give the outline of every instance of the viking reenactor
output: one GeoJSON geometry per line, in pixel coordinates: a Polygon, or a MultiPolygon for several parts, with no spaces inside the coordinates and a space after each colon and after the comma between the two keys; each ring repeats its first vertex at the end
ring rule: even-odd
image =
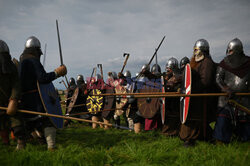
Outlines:
{"type": "MultiPolygon", "coordinates": [[[[145,88],[146,83],[148,83],[150,79],[154,79],[155,77],[150,71],[150,66],[147,64],[146,64],[142,66],[141,71],[136,80],[136,81],[133,82],[132,91],[133,92],[137,92],[141,89],[145,88]]],[[[131,108],[130,111],[133,118],[132,117],[134,124],[134,129],[135,133],[140,133],[142,124],[145,123],[145,119],[141,114],[139,111],[138,106],[138,99],[136,100],[132,98],[131,97],[128,101],[129,104],[131,104],[131,108]]]]}
{"type": "MultiPolygon", "coordinates": [[[[212,130],[209,124],[215,117],[215,108],[213,108],[216,103],[213,97],[194,97],[190,99],[189,111],[187,119],[185,123],[181,125],[180,132],[180,137],[184,142],[184,146],[188,147],[189,146],[193,146],[197,139],[203,140],[207,140],[211,139],[212,130]]],[[[190,63],[192,74],[192,93],[205,93],[214,92],[215,84],[215,78],[216,66],[211,57],[209,51],[209,45],[207,41],[203,39],[199,39],[201,40],[197,40],[194,46],[194,51],[190,63]]]]}
{"type": "MultiPolygon", "coordinates": [[[[155,115],[151,118],[145,118],[145,125],[144,130],[146,131],[159,129],[161,126],[160,118],[161,114],[160,116],[160,111],[157,111],[155,115]]],[[[151,69],[151,72],[153,76],[151,76],[151,80],[149,80],[155,83],[159,83],[160,85],[161,70],[160,66],[158,64],[154,64],[151,69]]],[[[156,87],[160,89],[160,86],[158,86],[156,87]]]]}
{"type": "MultiPolygon", "coordinates": [[[[131,72],[128,70],[126,70],[124,74],[124,76],[126,80],[126,87],[125,87],[128,93],[129,91],[130,93],[130,89],[133,87],[131,87],[133,84],[133,80],[131,76],[131,72]]],[[[129,129],[134,129],[134,124],[131,113],[130,112],[131,105],[129,105],[126,109],[125,114],[126,112],[126,117],[127,127],[131,128],[129,129]]]]}
{"type": "MultiPolygon", "coordinates": [[[[123,116],[126,124],[128,127],[128,122],[126,116],[126,109],[125,107],[127,103],[128,99],[126,98],[121,98],[120,96],[116,96],[116,109],[114,113],[114,120],[117,127],[115,128],[119,128],[121,119],[120,116],[123,116]]],[[[117,79],[114,81],[115,93],[127,93],[127,89],[126,88],[127,82],[126,77],[122,74],[124,73],[119,72],[118,75],[118,79],[117,79]]]]}
{"type": "MultiPolygon", "coordinates": [[[[162,129],[162,133],[167,136],[177,136],[179,135],[180,125],[180,106],[179,108],[180,103],[180,99],[178,98],[169,98],[165,99],[165,111],[166,109],[165,120],[162,129]]],[[[180,91],[182,79],[182,76],[180,71],[178,67],[178,61],[177,59],[173,57],[167,60],[165,71],[166,69],[166,73],[164,73],[164,84],[165,92],[176,92],[180,91]]]]}
{"type": "Polygon", "coordinates": [[[151,73],[155,75],[157,78],[160,78],[161,74],[161,68],[158,64],[154,64],[151,69],[151,73]]]}
{"type": "MultiPolygon", "coordinates": [[[[104,99],[104,109],[108,111],[102,111],[102,116],[104,123],[110,123],[110,120],[113,119],[115,111],[111,109],[115,109],[115,96],[105,96],[104,99]]],[[[105,85],[104,92],[107,93],[115,93],[114,84],[115,80],[117,80],[117,74],[114,72],[108,72],[108,76],[107,83],[105,85]]],[[[108,125],[104,125],[104,129],[109,129],[109,127],[108,125]]]]}
{"type": "Polygon", "coordinates": [[[240,141],[250,141],[250,115],[243,111],[241,106],[242,106],[249,110],[250,108],[250,96],[238,96],[232,95],[236,92],[250,92],[250,57],[244,54],[242,42],[236,38],[229,42],[226,52],[226,56],[219,64],[218,69],[217,67],[216,81],[222,92],[228,93],[230,96],[223,96],[219,97],[218,108],[219,110],[214,132],[214,137],[215,139],[224,143],[230,143],[231,139],[233,133],[238,137],[240,141]],[[231,104],[233,103],[237,103],[237,105],[231,104]]]}
{"type": "MultiPolygon", "coordinates": [[[[45,112],[45,110],[40,97],[38,89],[38,84],[46,84],[50,83],[58,77],[66,75],[67,71],[65,65],[61,65],[61,66],[57,68],[52,72],[47,73],[44,68],[40,62],[40,57],[42,54],[40,41],[35,37],[31,36],[26,41],[24,50],[20,58],[19,74],[20,76],[22,92],[21,102],[21,106],[23,109],[35,111],[40,112],[45,112]]],[[[49,150],[54,150],[55,146],[56,129],[52,123],[49,118],[35,115],[27,114],[23,115],[26,125],[26,129],[29,133],[36,129],[42,131],[46,140],[49,150]]]]}
{"type": "Polygon", "coordinates": [[[190,61],[188,57],[183,57],[180,61],[180,66],[179,67],[182,73],[183,73],[184,69],[185,69],[185,65],[188,63],[190,63],[190,61]]]}
{"type": "Polygon", "coordinates": [[[20,98],[21,91],[20,86],[20,81],[18,77],[18,74],[17,69],[13,62],[11,61],[11,57],[8,46],[3,40],[0,40],[0,95],[0,106],[4,107],[8,107],[6,112],[1,111],[0,114],[0,135],[2,138],[3,143],[7,145],[9,144],[9,132],[11,127],[13,131],[16,138],[18,139],[17,150],[21,149],[25,147],[25,143],[24,139],[25,135],[22,120],[21,122],[20,114],[16,113],[18,104],[18,101],[20,98]]]}
{"type": "MultiPolygon", "coordinates": [[[[79,89],[79,95],[77,99],[76,105],[81,105],[83,106],[76,107],[78,112],[87,112],[86,101],[88,92],[87,91],[87,85],[85,83],[83,75],[79,74],[77,77],[76,82],[77,82],[77,86],[79,89]]],[[[87,118],[86,116],[85,118],[87,118]]]]}
{"type": "MultiPolygon", "coordinates": [[[[66,91],[65,98],[69,100],[64,101],[66,102],[66,109],[65,114],[68,115],[70,115],[68,114],[75,112],[72,110],[78,109],[76,108],[70,108],[73,106],[69,106],[71,101],[73,101],[69,99],[72,98],[77,87],[75,80],[72,76],[69,80],[69,86],[66,91]]],[[[71,120],[65,120],[64,123],[64,127],[68,126],[70,124],[71,120]]]]}
{"type": "MultiPolygon", "coordinates": [[[[91,117],[92,121],[96,122],[100,120],[102,120],[102,115],[101,111],[103,110],[103,97],[97,96],[89,96],[87,99],[87,108],[90,113],[91,111],[91,117]]],[[[90,85],[89,94],[93,95],[97,94],[101,94],[104,90],[105,89],[105,85],[103,80],[100,74],[96,74],[96,77],[92,77],[90,81],[91,81],[90,85]]],[[[94,123],[92,123],[92,127],[93,129],[97,128],[98,124],[94,123]]],[[[104,125],[100,124],[100,127],[103,128],[103,126],[104,125]]]]}
{"type": "MultiPolygon", "coordinates": [[[[77,88],[77,86],[75,82],[75,80],[72,76],[69,80],[69,86],[66,91],[66,96],[65,94],[66,99],[68,99],[72,97],[76,88],[77,88]]],[[[70,100],[66,100],[66,108],[69,106],[70,100]]],[[[66,115],[68,113],[68,109],[66,109],[66,115]]]]}

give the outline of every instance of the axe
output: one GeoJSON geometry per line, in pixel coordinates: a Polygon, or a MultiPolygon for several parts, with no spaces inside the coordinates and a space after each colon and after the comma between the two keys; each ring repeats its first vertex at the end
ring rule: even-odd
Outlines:
{"type": "Polygon", "coordinates": [[[123,56],[124,58],[126,55],[126,58],[124,62],[123,66],[121,70],[121,72],[122,74],[127,62],[130,55],[129,53],[124,53],[123,56]]]}
{"type": "Polygon", "coordinates": [[[102,64],[97,64],[97,66],[100,70],[101,74],[101,78],[103,79],[103,73],[102,64]]]}
{"type": "Polygon", "coordinates": [[[93,76],[94,75],[96,74],[96,67],[94,67],[92,71],[91,77],[90,80],[91,83],[93,76]]]}
{"type": "Polygon", "coordinates": [[[62,82],[67,90],[68,89],[64,81],[65,80],[61,80],[59,83],[61,84],[62,82]]]}

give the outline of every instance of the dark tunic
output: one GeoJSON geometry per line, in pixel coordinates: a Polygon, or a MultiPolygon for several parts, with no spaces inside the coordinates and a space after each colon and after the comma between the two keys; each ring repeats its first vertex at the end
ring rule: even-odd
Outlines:
{"type": "MultiPolygon", "coordinates": [[[[190,101],[190,105],[189,109],[188,118],[185,124],[181,124],[180,134],[180,138],[185,141],[200,139],[210,139],[212,134],[212,130],[208,123],[215,120],[216,117],[215,112],[217,104],[216,102],[216,98],[210,97],[192,97],[190,101]]],[[[195,62],[193,57],[190,64],[192,71],[192,87],[191,91],[194,95],[194,93],[208,93],[215,92],[216,87],[215,82],[216,65],[213,61],[209,56],[205,56],[203,60],[199,62],[195,62]]]]}
{"type": "MultiPolygon", "coordinates": [[[[22,100],[21,104],[23,109],[35,111],[40,112],[45,112],[39,94],[37,86],[37,81],[42,84],[46,84],[51,82],[56,79],[56,77],[55,72],[53,72],[47,73],[40,62],[39,58],[34,57],[30,54],[23,54],[22,57],[19,68],[19,74],[21,82],[22,94],[22,100]]],[[[36,115],[27,114],[23,115],[27,118],[28,118],[36,116],[36,115]]]]}
{"type": "MultiPolygon", "coordinates": [[[[1,53],[0,56],[0,106],[5,107],[7,107],[10,99],[14,99],[19,100],[20,96],[20,82],[18,77],[18,73],[16,67],[11,60],[11,58],[9,54],[5,54],[1,53]]],[[[10,124],[9,123],[9,116],[5,114],[6,115],[1,115],[2,114],[5,112],[1,111],[0,110],[0,130],[8,128],[10,124]]],[[[12,126],[14,125],[13,123],[12,126]]]]}
{"type": "MultiPolygon", "coordinates": [[[[167,136],[178,136],[179,132],[180,124],[180,106],[179,108],[180,103],[180,99],[178,98],[166,98],[165,105],[166,114],[165,115],[165,120],[164,124],[162,128],[162,133],[167,136]]],[[[165,92],[177,92],[179,88],[181,88],[182,75],[181,75],[179,71],[178,73],[174,73],[170,78],[165,79],[165,92]]]]}

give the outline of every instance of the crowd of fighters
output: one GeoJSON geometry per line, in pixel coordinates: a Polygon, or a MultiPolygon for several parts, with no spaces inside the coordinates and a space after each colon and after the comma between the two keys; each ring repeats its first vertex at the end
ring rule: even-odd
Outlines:
{"type": "MultiPolygon", "coordinates": [[[[227,102],[232,99],[238,103],[246,109],[250,110],[250,96],[238,96],[234,94],[237,92],[249,92],[250,88],[250,58],[244,54],[242,42],[236,38],[228,43],[225,57],[218,65],[213,61],[209,51],[209,43],[203,39],[197,40],[194,45],[192,58],[183,57],[179,64],[177,59],[172,57],[167,61],[164,73],[158,64],[154,64],[151,69],[148,64],[142,66],[141,70],[134,78],[128,70],[124,73],[108,72],[108,79],[105,83],[102,76],[98,74],[90,79],[89,81],[85,81],[83,75],[78,75],[75,82],[74,78],[70,78],[66,94],[66,99],[72,98],[77,88],[78,94],[74,107],[69,107],[71,100],[66,100],[66,115],[91,120],[96,122],[99,121],[105,122],[99,126],[108,129],[110,124],[113,120],[118,128],[122,128],[120,121],[122,116],[126,123],[126,128],[132,130],[136,133],[140,133],[143,128],[145,131],[152,130],[160,130],[165,136],[176,136],[183,140],[186,147],[193,146],[196,140],[214,141],[218,143],[229,143],[234,137],[241,141],[249,141],[250,137],[250,116],[240,108],[227,102]],[[94,111],[91,105],[95,105],[94,100],[94,94],[98,94],[96,90],[101,94],[110,93],[136,93],[141,92],[142,87],[150,81],[163,79],[163,86],[166,92],[173,92],[182,93],[183,75],[183,70],[188,62],[192,70],[192,93],[207,93],[224,92],[228,94],[227,96],[213,97],[197,97],[191,98],[187,120],[183,125],[180,121],[180,98],[164,98],[166,112],[164,124],[162,124],[160,111],[163,101],[160,101],[160,105],[153,117],[144,117],[139,110],[140,102],[136,97],[131,96],[126,98],[114,97],[114,101],[110,107],[114,110],[103,111],[109,97],[103,97],[100,109],[94,111]],[[210,126],[211,122],[216,122],[213,128],[210,126]]],[[[0,132],[3,143],[9,145],[9,134],[11,130],[17,140],[17,150],[25,148],[26,142],[30,136],[43,138],[47,143],[49,151],[55,149],[55,145],[56,129],[48,117],[43,117],[35,115],[18,113],[16,109],[22,109],[40,112],[45,112],[37,87],[37,81],[40,83],[49,83],[58,78],[67,74],[66,66],[62,65],[51,72],[47,73],[40,62],[40,57],[42,54],[40,41],[34,36],[27,39],[23,53],[21,54],[19,62],[16,60],[12,60],[8,46],[4,41],[0,40],[0,106],[7,107],[7,111],[0,111],[0,132]]],[[[69,120],[64,120],[64,127],[66,127],[72,122],[69,120]]],[[[92,128],[97,128],[98,124],[92,122],[92,128]]]]}

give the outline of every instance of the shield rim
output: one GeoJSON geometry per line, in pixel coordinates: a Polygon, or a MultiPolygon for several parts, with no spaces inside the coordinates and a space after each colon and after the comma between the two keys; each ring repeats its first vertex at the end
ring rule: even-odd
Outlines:
{"type": "Polygon", "coordinates": [[[74,107],[74,106],[76,103],[79,93],[79,87],[76,87],[75,89],[69,104],[68,107],[67,113],[70,113],[74,107]],[[76,92],[77,93],[77,97],[73,97],[76,96],[76,92]],[[71,102],[73,99],[75,101],[71,102]]]}
{"type": "MultiPolygon", "coordinates": [[[[45,104],[41,94],[40,85],[38,81],[37,82],[37,86],[39,94],[43,107],[47,114],[48,113],[49,113],[47,108],[45,104]]],[[[50,116],[49,119],[54,126],[54,127],[58,129],[58,128],[50,116]]],[[[52,82],[51,84],[54,86],[52,82]]],[[[61,105],[60,106],[61,108],[61,105]]]]}

